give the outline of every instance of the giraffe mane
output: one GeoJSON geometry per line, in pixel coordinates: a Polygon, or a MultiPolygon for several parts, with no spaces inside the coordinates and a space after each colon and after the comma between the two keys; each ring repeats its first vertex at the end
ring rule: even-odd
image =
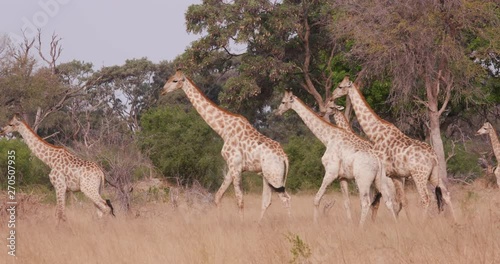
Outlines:
{"type": "Polygon", "coordinates": [[[352,85],[355,90],[361,95],[359,96],[362,101],[367,107],[366,107],[367,109],[372,115],[374,117],[385,125],[391,126],[395,127],[395,125],[383,119],[377,114],[366,100],[365,96],[361,93],[361,91],[358,86],[359,85],[354,82],[353,81],[352,85]]]}
{"type": "Polygon", "coordinates": [[[49,143],[37,134],[25,121],[21,119],[20,122],[22,122],[27,129],[40,141],[46,145],[47,145],[54,148],[59,149],[63,149],[67,151],[64,147],[55,145],[49,143]]]}
{"type": "Polygon", "coordinates": [[[245,119],[248,123],[248,120],[243,116],[239,114],[233,113],[221,107],[207,97],[201,90],[190,78],[186,77],[185,78],[193,87],[199,91],[199,93],[205,100],[207,102],[221,111],[226,114],[245,119]]]}

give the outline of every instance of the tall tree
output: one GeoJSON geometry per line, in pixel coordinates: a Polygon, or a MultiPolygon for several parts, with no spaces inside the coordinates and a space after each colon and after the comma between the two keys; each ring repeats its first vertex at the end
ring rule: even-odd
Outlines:
{"type": "MultiPolygon", "coordinates": [[[[440,119],[447,110],[450,100],[474,98],[469,95],[480,93],[475,84],[484,77],[485,71],[480,65],[470,58],[471,54],[482,56],[489,53],[500,54],[498,0],[439,0],[403,1],[333,0],[334,7],[341,11],[331,25],[334,40],[351,44],[349,56],[361,64],[362,69],[357,76],[361,80],[389,76],[392,80],[391,98],[394,105],[408,105],[413,103],[425,107],[431,143],[438,155],[440,167],[440,176],[446,178],[446,161],[440,131],[440,119]]],[[[401,114],[414,115],[419,111],[410,112],[407,107],[401,114]]]]}
{"type": "MultiPolygon", "coordinates": [[[[59,53],[52,53],[45,57],[41,48],[41,31],[35,38],[30,39],[25,38],[23,42],[17,44],[11,43],[5,51],[2,60],[0,72],[0,78],[1,102],[8,110],[10,115],[14,112],[22,113],[26,120],[30,120],[32,128],[37,131],[43,120],[52,114],[60,110],[74,94],[73,91],[61,84],[53,66],[57,64],[59,53]],[[36,56],[43,56],[43,60],[49,61],[54,64],[40,64],[36,56]],[[34,48],[38,50],[37,55],[34,55],[34,48]]],[[[49,45],[57,50],[60,50],[60,44],[57,35],[54,35],[49,45]]]]}
{"type": "Polygon", "coordinates": [[[96,82],[100,90],[99,92],[102,99],[107,101],[107,103],[114,112],[118,116],[127,123],[131,131],[135,132],[140,129],[139,122],[141,113],[155,103],[158,97],[160,87],[156,87],[154,77],[157,71],[156,65],[152,62],[145,58],[126,60],[125,65],[117,66],[104,67],[95,74],[94,78],[98,79],[96,82]]]}
{"type": "Polygon", "coordinates": [[[205,0],[202,4],[191,5],[186,14],[187,30],[192,33],[206,33],[189,48],[182,58],[184,66],[196,72],[208,68],[212,69],[225,79],[219,99],[221,103],[239,112],[249,109],[260,109],[273,94],[274,87],[301,87],[302,92],[309,93],[320,111],[324,111],[325,99],[329,95],[333,77],[332,68],[335,52],[329,41],[326,26],[332,11],[329,5],[313,0],[290,1],[271,1],[265,0],[243,1],[205,0]]]}

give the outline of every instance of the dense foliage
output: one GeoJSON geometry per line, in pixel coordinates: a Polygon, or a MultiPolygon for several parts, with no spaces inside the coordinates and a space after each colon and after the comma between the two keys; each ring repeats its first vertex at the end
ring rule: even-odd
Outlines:
{"type": "MultiPolygon", "coordinates": [[[[26,144],[19,139],[14,139],[8,140],[4,138],[0,140],[0,175],[6,179],[7,171],[10,167],[14,172],[15,178],[17,186],[25,187],[31,185],[49,185],[50,181],[48,177],[49,167],[44,164],[38,159],[32,155],[26,144]],[[8,167],[8,153],[11,153],[15,157],[14,161],[15,163],[8,167]]],[[[7,180],[2,180],[0,184],[2,188],[6,188],[7,180]]]]}
{"type": "Polygon", "coordinates": [[[324,168],[321,162],[321,158],[325,150],[325,146],[318,140],[312,137],[296,136],[292,136],[284,147],[284,149],[289,158],[290,165],[289,174],[287,181],[287,188],[293,191],[312,189],[317,189],[321,184],[324,174],[324,168]]]}
{"type": "Polygon", "coordinates": [[[141,120],[142,131],[139,135],[139,143],[143,152],[148,153],[150,158],[154,164],[162,174],[170,178],[177,178],[186,184],[190,184],[195,180],[200,182],[204,186],[212,190],[218,187],[218,183],[222,180],[222,170],[224,162],[220,154],[222,147],[222,140],[204,121],[194,109],[185,110],[177,106],[170,106],[166,105],[146,112],[141,120]]]}

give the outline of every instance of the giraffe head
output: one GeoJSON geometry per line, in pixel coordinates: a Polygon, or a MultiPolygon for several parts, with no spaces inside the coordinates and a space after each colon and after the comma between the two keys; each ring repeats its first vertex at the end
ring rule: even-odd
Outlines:
{"type": "Polygon", "coordinates": [[[325,115],[329,115],[328,116],[335,114],[340,111],[344,110],[344,107],[339,105],[335,104],[335,100],[332,96],[327,102],[325,106],[326,110],[325,115]]]}
{"type": "Polygon", "coordinates": [[[352,81],[349,80],[349,76],[345,76],[343,80],[341,81],[337,87],[332,93],[331,100],[334,100],[343,96],[347,95],[349,91],[349,89],[353,88],[353,84],[352,81]]]}
{"type": "Polygon", "coordinates": [[[0,134],[0,135],[4,135],[13,132],[18,131],[19,128],[22,124],[22,122],[18,115],[16,115],[18,114],[14,115],[7,125],[1,129],[0,134]]]}
{"type": "Polygon", "coordinates": [[[476,132],[476,135],[480,135],[489,134],[490,131],[493,130],[493,126],[488,122],[485,122],[483,126],[476,132]]]}
{"type": "Polygon", "coordinates": [[[183,72],[179,70],[177,70],[175,74],[169,78],[165,84],[161,93],[161,95],[164,95],[182,88],[186,79],[186,78],[183,72]]]}
{"type": "Polygon", "coordinates": [[[281,115],[287,111],[288,110],[292,108],[292,106],[295,97],[291,91],[287,90],[286,90],[283,98],[280,105],[276,111],[275,114],[277,115],[281,115]]]}

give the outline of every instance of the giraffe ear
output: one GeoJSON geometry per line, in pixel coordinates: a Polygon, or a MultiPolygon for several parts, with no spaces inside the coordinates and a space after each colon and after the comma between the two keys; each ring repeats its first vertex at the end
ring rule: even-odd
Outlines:
{"type": "Polygon", "coordinates": [[[18,112],[14,113],[14,114],[12,118],[13,119],[22,120],[23,119],[21,114],[18,112]]]}

